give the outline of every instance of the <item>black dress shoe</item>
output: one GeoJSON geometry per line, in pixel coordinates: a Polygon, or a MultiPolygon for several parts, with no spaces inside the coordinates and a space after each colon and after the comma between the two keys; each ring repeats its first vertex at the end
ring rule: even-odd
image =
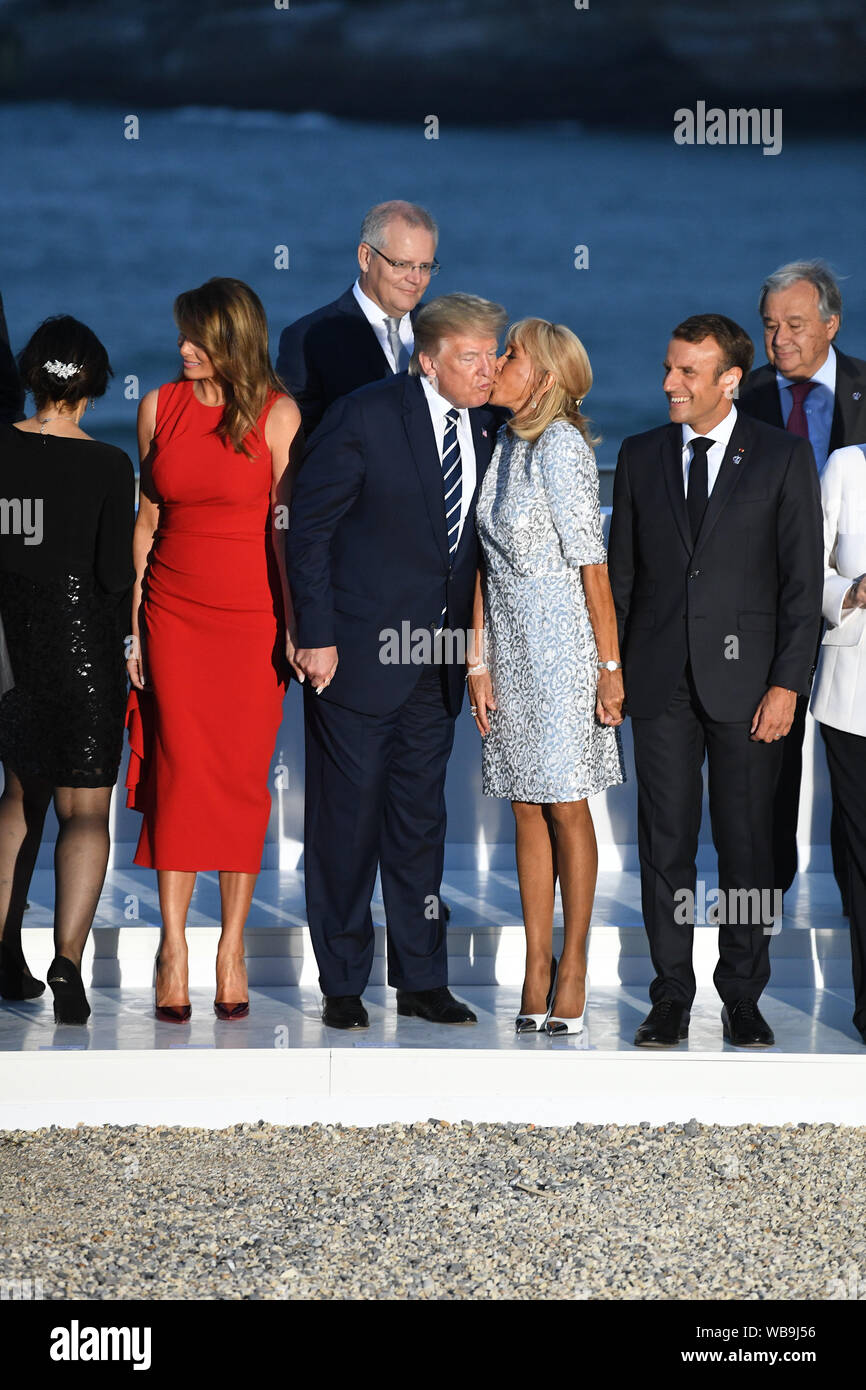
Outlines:
{"type": "Polygon", "coordinates": [[[634,1046],[655,1047],[673,1047],[688,1037],[689,1015],[685,1005],[670,999],[664,999],[655,1004],[635,1033],[634,1046]]]}
{"type": "Polygon", "coordinates": [[[418,992],[397,991],[397,1014],[406,1017],[418,1017],[430,1022],[442,1024],[476,1024],[477,1018],[467,1005],[458,1000],[452,995],[446,986],[418,992]]]}
{"type": "Polygon", "coordinates": [[[775,1041],[773,1032],[761,1014],[754,999],[745,998],[730,1007],[724,1006],[721,1014],[724,1038],[736,1046],[772,1046],[775,1041]]]}
{"type": "Polygon", "coordinates": [[[341,1029],[364,1029],[369,1027],[369,1018],[360,996],[323,996],[322,1021],[326,1026],[341,1029]]]}

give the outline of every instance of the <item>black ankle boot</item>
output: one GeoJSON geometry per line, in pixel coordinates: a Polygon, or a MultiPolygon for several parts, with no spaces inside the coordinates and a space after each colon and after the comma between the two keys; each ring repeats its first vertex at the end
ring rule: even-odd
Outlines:
{"type": "Polygon", "coordinates": [[[28,1000],[37,998],[44,992],[45,984],[28,973],[21,955],[13,955],[4,944],[0,941],[0,997],[9,1000],[28,1000]]]}
{"type": "Polygon", "coordinates": [[[54,1018],[56,1024],[84,1025],[91,1012],[87,999],[79,970],[71,961],[62,956],[56,956],[48,970],[48,983],[54,995],[54,1018]]]}

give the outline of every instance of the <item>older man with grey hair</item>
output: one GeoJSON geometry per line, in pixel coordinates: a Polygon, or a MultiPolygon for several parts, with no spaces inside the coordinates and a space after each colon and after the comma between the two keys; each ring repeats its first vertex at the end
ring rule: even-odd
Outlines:
{"type": "Polygon", "coordinates": [[[413,322],[420,300],[439,267],[436,257],[438,226],[430,214],[421,206],[400,199],[374,205],[363,218],[357,254],[359,273],[355,283],[336,300],[297,320],[282,332],[276,370],[300,408],[306,437],[316,429],[328,405],[355,389],[406,369],[414,348],[413,322]]]}
{"type": "MultiPolygon", "coordinates": [[[[746,414],[805,438],[811,445],[820,474],[833,450],[866,442],[866,362],[843,354],[834,344],[842,319],[842,297],[835,275],[824,261],[816,259],[787,263],[768,276],[760,290],[759,307],[768,362],[751,373],[740,393],[738,407],[746,414]]],[[[804,734],[808,696],[800,696],[793,725],[785,740],[783,765],[776,791],[774,848],[776,864],[776,886],[787,891],[797,871],[797,829],[804,734]]],[[[834,806],[830,835],[834,870],[843,901],[843,910],[848,916],[848,867],[841,822],[834,806]]]]}
{"type": "Polygon", "coordinates": [[[740,392],[738,404],[741,411],[810,440],[820,473],[831,451],[866,439],[866,362],[842,354],[834,345],[842,317],[842,296],[832,270],[821,260],[803,260],[782,266],[765,279],[759,296],[759,311],[762,321],[768,363],[752,372],[740,392]]]}

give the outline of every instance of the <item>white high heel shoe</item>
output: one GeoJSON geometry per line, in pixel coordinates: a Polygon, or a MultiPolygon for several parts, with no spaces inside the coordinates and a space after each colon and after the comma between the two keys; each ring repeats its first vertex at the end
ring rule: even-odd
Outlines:
{"type": "Polygon", "coordinates": [[[549,1037],[562,1037],[583,1034],[589,990],[589,977],[587,973],[585,988],[585,1000],[583,1013],[578,1018],[567,1018],[551,1015],[549,1011],[544,1027],[549,1037]]]}
{"type": "Polygon", "coordinates": [[[520,1034],[542,1033],[550,1013],[550,1008],[554,994],[558,964],[555,957],[552,962],[550,986],[547,997],[547,1011],[542,1014],[519,1014],[515,1021],[515,1033],[520,1034]]]}

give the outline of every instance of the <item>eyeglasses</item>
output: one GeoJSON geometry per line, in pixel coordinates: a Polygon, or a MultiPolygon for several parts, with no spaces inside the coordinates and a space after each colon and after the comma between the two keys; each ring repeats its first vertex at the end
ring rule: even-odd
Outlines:
{"type": "Polygon", "coordinates": [[[372,251],[386,261],[391,268],[400,273],[406,273],[417,270],[428,276],[437,275],[441,267],[438,261],[427,262],[414,264],[407,261],[394,261],[369,243],[364,243],[372,251]]]}

